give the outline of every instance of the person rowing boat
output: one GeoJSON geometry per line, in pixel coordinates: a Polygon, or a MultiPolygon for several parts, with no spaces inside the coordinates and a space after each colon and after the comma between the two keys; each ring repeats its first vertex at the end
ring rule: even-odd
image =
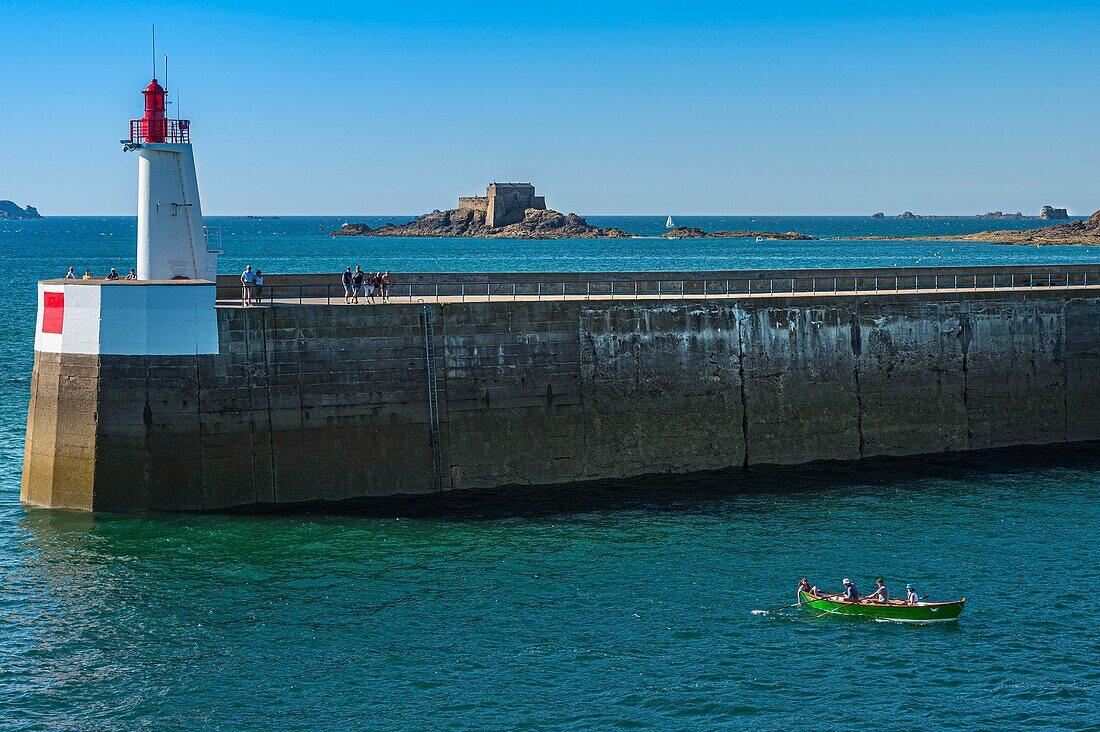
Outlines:
{"type": "Polygon", "coordinates": [[[859,591],[849,578],[844,578],[842,582],[844,589],[839,597],[845,601],[850,602],[859,602],[861,598],[859,591]]]}
{"type": "Polygon", "coordinates": [[[920,599],[915,588],[912,584],[906,584],[906,596],[905,605],[914,606],[919,604],[920,599]]]}
{"type": "Polygon", "coordinates": [[[877,578],[876,583],[877,587],[873,592],[864,598],[865,601],[883,603],[890,603],[890,593],[884,582],[883,578],[877,578]]]}

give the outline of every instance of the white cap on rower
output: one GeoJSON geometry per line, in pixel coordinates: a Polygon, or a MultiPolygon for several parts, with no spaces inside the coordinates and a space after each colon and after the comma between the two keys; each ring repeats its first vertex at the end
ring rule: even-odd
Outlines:
{"type": "Polygon", "coordinates": [[[842,582],[842,584],[850,584],[851,582],[849,578],[844,578],[842,582]]]}

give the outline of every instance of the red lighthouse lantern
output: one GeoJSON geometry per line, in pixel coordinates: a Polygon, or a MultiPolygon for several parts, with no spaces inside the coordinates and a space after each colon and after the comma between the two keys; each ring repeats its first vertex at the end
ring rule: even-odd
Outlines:
{"type": "Polygon", "coordinates": [[[161,143],[165,142],[167,131],[166,104],[166,92],[154,77],[142,93],[145,98],[145,107],[144,116],[141,122],[141,133],[145,141],[151,143],[161,143]]]}
{"type": "Polygon", "coordinates": [[[190,128],[188,120],[172,119],[167,118],[167,92],[154,77],[141,93],[145,96],[144,115],[141,119],[130,120],[130,143],[139,144],[149,143],[158,144],[168,143],[173,144],[185,144],[190,142],[190,128]]]}

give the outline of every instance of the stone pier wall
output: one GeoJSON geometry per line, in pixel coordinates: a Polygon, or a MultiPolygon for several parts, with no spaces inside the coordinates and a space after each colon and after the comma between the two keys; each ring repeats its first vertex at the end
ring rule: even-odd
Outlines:
{"type": "MultiPolygon", "coordinates": [[[[768,464],[785,464],[1100,439],[1100,296],[1083,289],[1063,292],[931,293],[918,295],[798,296],[752,300],[514,302],[429,305],[434,327],[442,462],[440,480],[444,490],[544,484],[768,464]]],[[[382,307],[302,306],[218,309],[219,355],[191,357],[94,357],[36,353],[22,497],[28,504],[102,510],[197,510],[434,492],[436,488],[430,437],[422,305],[382,307]]]]}

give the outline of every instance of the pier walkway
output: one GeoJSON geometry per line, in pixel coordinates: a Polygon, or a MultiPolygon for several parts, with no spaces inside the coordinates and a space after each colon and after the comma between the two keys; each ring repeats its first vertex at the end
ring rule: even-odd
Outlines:
{"type": "MultiPolygon", "coordinates": [[[[564,273],[397,273],[389,290],[390,304],[473,303],[535,301],[736,299],[780,298],[793,296],[914,295],[933,293],[976,293],[1077,290],[1100,289],[1100,265],[1057,265],[1045,267],[909,268],[874,269],[708,272],[564,273]]],[[[344,305],[344,291],[339,274],[267,275],[263,292],[253,305],[344,305]]],[[[241,288],[232,276],[218,277],[218,307],[241,307],[241,288]]],[[[371,304],[365,294],[359,296],[359,305],[371,304]]],[[[374,305],[383,305],[381,297],[376,296],[374,305]]]]}

